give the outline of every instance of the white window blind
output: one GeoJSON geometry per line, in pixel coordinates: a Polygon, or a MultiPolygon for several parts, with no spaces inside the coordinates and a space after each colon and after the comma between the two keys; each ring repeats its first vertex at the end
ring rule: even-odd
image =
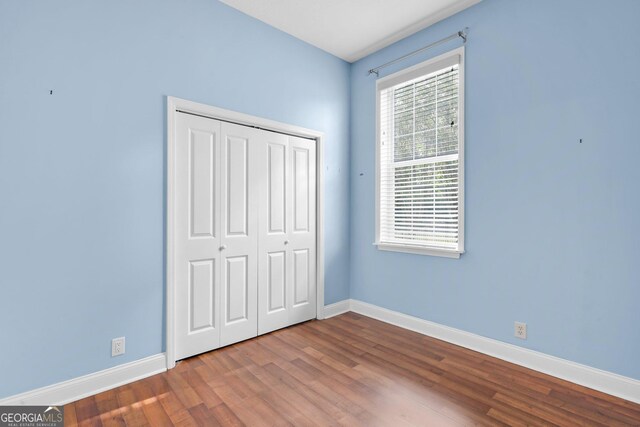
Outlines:
{"type": "Polygon", "coordinates": [[[382,246],[395,246],[395,250],[400,250],[404,247],[454,253],[458,255],[463,251],[462,212],[462,173],[463,155],[461,137],[463,129],[462,89],[461,76],[462,51],[455,51],[380,80],[378,84],[378,196],[377,245],[382,246]]]}

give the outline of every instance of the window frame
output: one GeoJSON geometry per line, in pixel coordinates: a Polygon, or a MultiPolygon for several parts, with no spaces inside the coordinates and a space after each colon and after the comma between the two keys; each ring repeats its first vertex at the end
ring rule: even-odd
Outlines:
{"type": "Polygon", "coordinates": [[[464,132],[465,118],[464,114],[465,58],[465,48],[462,46],[408,68],[399,71],[376,81],[376,173],[375,240],[374,244],[379,250],[408,253],[453,258],[459,258],[464,251],[464,210],[464,145],[464,132]],[[381,92],[391,86],[412,80],[419,76],[426,75],[446,67],[445,63],[449,63],[458,56],[459,61],[458,118],[458,187],[459,191],[458,198],[458,249],[447,249],[430,245],[387,242],[380,241],[380,216],[381,200],[380,196],[381,156],[381,92]]]}

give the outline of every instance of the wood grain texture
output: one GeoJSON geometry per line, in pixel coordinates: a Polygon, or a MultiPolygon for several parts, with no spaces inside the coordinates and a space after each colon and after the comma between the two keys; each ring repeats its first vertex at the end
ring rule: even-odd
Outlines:
{"type": "Polygon", "coordinates": [[[467,426],[473,425],[492,426],[640,426],[640,405],[487,356],[479,353],[353,313],[348,313],[323,321],[311,321],[181,361],[173,370],[74,402],[65,407],[67,425],[100,426],[467,426]]]}

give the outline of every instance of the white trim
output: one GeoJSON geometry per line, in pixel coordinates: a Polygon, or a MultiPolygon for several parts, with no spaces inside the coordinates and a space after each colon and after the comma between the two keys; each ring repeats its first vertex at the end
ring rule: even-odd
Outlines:
{"type": "Polygon", "coordinates": [[[324,307],[324,318],[326,319],[351,311],[351,300],[347,299],[328,305],[324,307]]]}
{"type": "Polygon", "coordinates": [[[317,230],[316,241],[316,285],[317,297],[316,317],[320,319],[324,318],[324,184],[323,180],[324,144],[324,133],[298,126],[288,124],[216,107],[174,97],[167,96],[167,215],[166,232],[167,238],[166,249],[166,364],[168,369],[175,367],[175,337],[174,333],[175,323],[175,290],[173,257],[174,259],[174,232],[173,228],[175,213],[174,199],[175,161],[174,157],[175,145],[175,131],[176,109],[220,120],[227,121],[243,125],[255,126],[268,130],[316,140],[316,183],[317,187],[316,204],[316,226],[317,230]]]}
{"type": "Polygon", "coordinates": [[[324,306],[324,277],[325,273],[324,256],[324,165],[324,136],[321,132],[316,138],[317,143],[316,150],[316,244],[316,319],[325,319],[324,306]]]}
{"type": "Polygon", "coordinates": [[[459,163],[458,177],[459,187],[458,212],[459,218],[458,241],[458,250],[461,254],[465,252],[465,159],[466,155],[465,150],[465,89],[465,73],[465,61],[465,46],[459,48],[460,53],[459,76],[459,105],[458,116],[459,124],[458,128],[459,136],[459,143],[458,152],[460,153],[458,161],[459,163]]]}
{"type": "Polygon", "coordinates": [[[581,364],[471,333],[387,309],[360,301],[352,299],[348,300],[351,311],[388,323],[457,345],[528,368],[540,372],[640,404],[640,380],[635,379],[581,364]]]}
{"type": "Polygon", "coordinates": [[[432,14],[426,18],[406,27],[399,31],[361,50],[346,56],[344,59],[352,63],[384,48],[394,43],[420,31],[459,12],[472,6],[480,2],[482,0],[461,0],[453,4],[434,14],[432,14]]]}
{"type": "Polygon", "coordinates": [[[379,250],[410,253],[424,255],[458,258],[464,252],[465,242],[465,216],[464,212],[465,184],[464,168],[465,162],[465,131],[465,47],[461,46],[440,55],[377,80],[376,85],[376,130],[375,175],[375,244],[379,250]],[[407,81],[436,71],[445,64],[449,64],[454,58],[459,65],[458,126],[459,137],[458,156],[458,246],[454,251],[426,246],[397,244],[388,242],[383,242],[380,235],[380,205],[381,178],[380,161],[381,156],[380,149],[381,140],[380,131],[380,125],[381,121],[380,112],[381,103],[380,96],[382,90],[395,85],[402,81],[407,81]]]}
{"type": "Polygon", "coordinates": [[[432,247],[414,245],[407,245],[391,243],[377,242],[373,244],[380,250],[398,252],[444,257],[458,259],[463,252],[456,250],[451,250],[432,247]]]}
{"type": "Polygon", "coordinates": [[[159,354],[149,357],[62,382],[5,398],[0,400],[0,406],[5,405],[63,405],[108,390],[166,371],[165,354],[159,354]]]}
{"type": "Polygon", "coordinates": [[[174,229],[173,225],[175,222],[174,203],[175,197],[174,187],[175,177],[175,131],[176,111],[177,105],[172,97],[167,97],[167,150],[166,154],[167,158],[166,192],[167,196],[166,204],[167,208],[166,213],[166,255],[165,300],[166,304],[165,311],[166,342],[165,345],[166,363],[167,369],[172,369],[176,366],[175,353],[174,312],[175,311],[174,290],[174,229]]]}
{"type": "MultiPolygon", "coordinates": [[[[481,336],[418,318],[353,299],[347,299],[324,307],[325,319],[350,311],[429,336],[553,376],[640,404],[640,381],[635,379],[602,370],[481,336]]],[[[126,384],[166,371],[166,358],[163,353],[59,383],[5,398],[0,399],[0,405],[62,405],[126,384]]]]}

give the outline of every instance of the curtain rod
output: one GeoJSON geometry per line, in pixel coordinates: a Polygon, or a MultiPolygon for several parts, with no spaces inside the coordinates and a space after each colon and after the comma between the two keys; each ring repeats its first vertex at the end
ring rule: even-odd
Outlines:
{"type": "Polygon", "coordinates": [[[432,48],[448,41],[459,38],[463,38],[463,43],[466,43],[467,39],[467,33],[468,27],[465,27],[464,29],[457,32],[437,41],[407,54],[398,58],[373,68],[368,71],[368,75],[375,74],[379,77],[379,70],[400,61],[413,56],[424,51],[432,48]]]}

